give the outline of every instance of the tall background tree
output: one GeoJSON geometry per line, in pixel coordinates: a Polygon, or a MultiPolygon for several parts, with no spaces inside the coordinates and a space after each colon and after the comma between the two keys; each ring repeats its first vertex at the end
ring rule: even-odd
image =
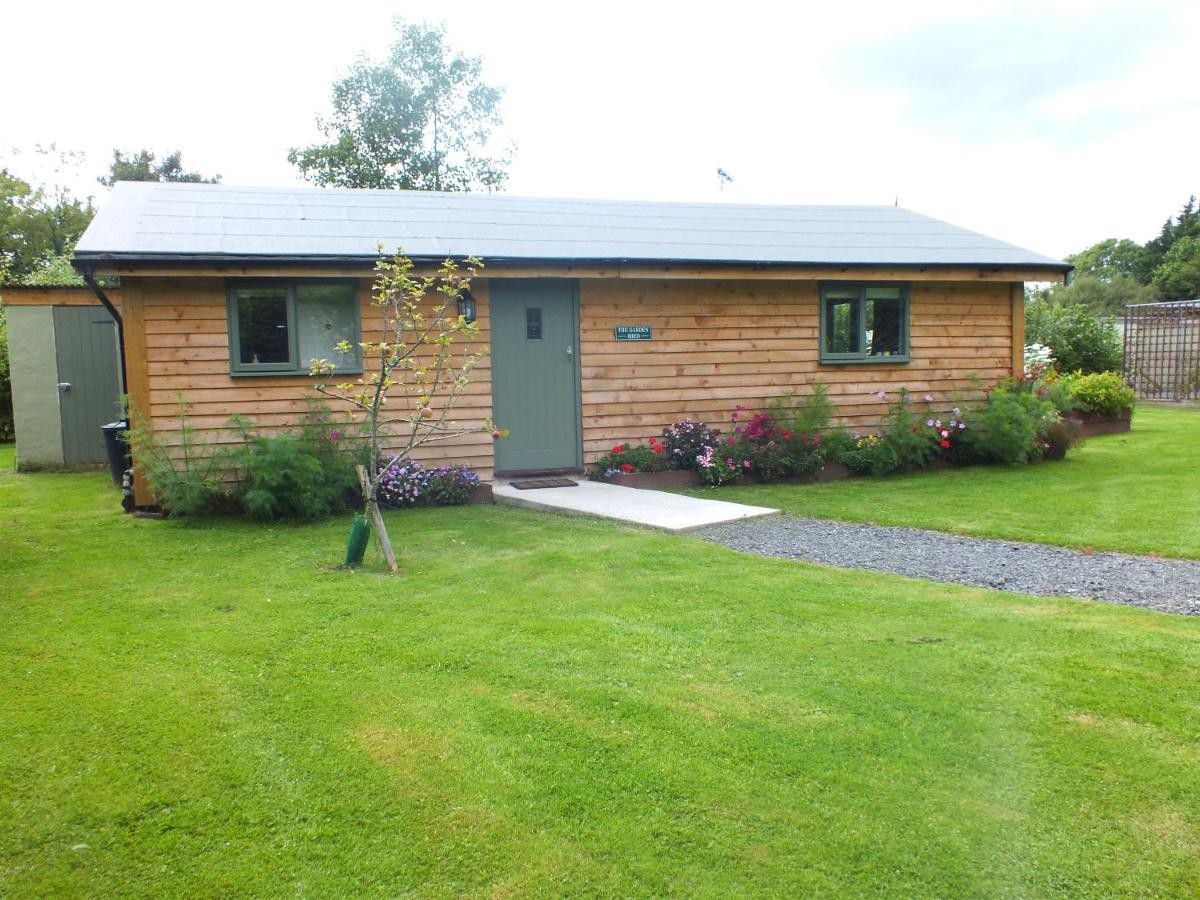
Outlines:
{"type": "Polygon", "coordinates": [[[60,150],[54,144],[36,147],[37,160],[30,166],[47,173],[43,183],[33,183],[6,169],[0,169],[0,269],[8,282],[23,282],[49,269],[62,270],[60,260],[70,255],[76,242],[95,214],[93,197],[77,197],[70,187],[83,160],[82,153],[60,150]]]}
{"type": "Polygon", "coordinates": [[[220,174],[208,178],[197,171],[185,171],[182,162],[182,152],[177,150],[166,155],[161,163],[156,163],[156,155],[148,150],[144,149],[126,154],[115,148],[109,172],[97,178],[99,183],[110,187],[119,181],[202,183],[220,183],[220,174]]]}
{"type": "Polygon", "coordinates": [[[502,123],[498,107],[504,91],[482,81],[482,59],[457,52],[447,44],[445,27],[396,21],[397,37],[385,62],[376,62],[363,58],[355,63],[347,76],[333,83],[331,115],[316,120],[328,142],[289,150],[288,158],[308,181],[324,186],[454,191],[495,191],[505,186],[512,147],[489,153],[493,130],[502,123]]]}
{"type": "Polygon", "coordinates": [[[1038,299],[1061,306],[1084,305],[1097,315],[1108,316],[1120,315],[1126,305],[1167,300],[1200,299],[1200,212],[1195,197],[1191,196],[1177,215],[1167,218],[1158,235],[1141,245],[1130,239],[1106,239],[1066,258],[1076,267],[1072,283],[1067,286],[1057,286],[1036,292],[1038,299]]]}

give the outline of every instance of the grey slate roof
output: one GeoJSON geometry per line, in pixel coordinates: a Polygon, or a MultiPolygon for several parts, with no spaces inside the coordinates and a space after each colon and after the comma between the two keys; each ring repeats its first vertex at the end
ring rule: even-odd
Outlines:
{"type": "Polygon", "coordinates": [[[475,255],[491,264],[516,261],[641,262],[830,265],[928,265],[1069,268],[1065,263],[901,208],[889,206],[793,206],[546,199],[501,195],[314,188],[259,188],[199,184],[119,183],[76,247],[76,262],[175,260],[342,260],[375,258],[380,242],[390,251],[399,248],[415,260],[475,255]]]}

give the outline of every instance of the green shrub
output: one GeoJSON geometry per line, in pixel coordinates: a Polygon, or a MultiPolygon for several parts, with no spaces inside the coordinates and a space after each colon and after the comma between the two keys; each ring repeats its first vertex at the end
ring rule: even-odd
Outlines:
{"type": "Polygon", "coordinates": [[[479,476],[468,468],[460,465],[435,468],[428,472],[428,492],[436,505],[445,506],[463,505],[469,500],[472,489],[479,484],[479,476]]]}
{"type": "Polygon", "coordinates": [[[1046,431],[1043,450],[1046,459],[1063,459],[1069,450],[1081,445],[1084,441],[1084,436],[1079,424],[1072,420],[1060,418],[1050,424],[1046,431]]]}
{"type": "Polygon", "coordinates": [[[347,508],[347,485],[330,478],[320,459],[298,438],[286,434],[268,437],[256,437],[245,449],[241,461],[239,487],[236,499],[250,517],[265,521],[279,519],[314,520],[347,508]]]}
{"type": "Polygon", "coordinates": [[[1059,370],[1063,372],[1081,371],[1087,373],[1119,370],[1121,366],[1121,345],[1115,327],[1098,319],[1089,308],[1081,304],[1062,306],[1041,298],[1035,298],[1026,305],[1026,343],[1044,345],[1050,348],[1059,370]]]}
{"type": "Polygon", "coordinates": [[[135,477],[144,479],[153,492],[160,507],[171,516],[193,516],[208,515],[228,510],[230,506],[228,479],[232,476],[230,453],[215,447],[212,443],[200,444],[188,419],[186,402],[180,394],[177,417],[178,427],[174,432],[178,443],[172,446],[139,417],[135,417],[129,435],[135,462],[135,477]]]}
{"type": "MultiPolygon", "coordinates": [[[[908,391],[901,388],[897,399],[889,407],[882,424],[881,435],[883,446],[880,451],[880,463],[887,466],[886,471],[909,471],[923,468],[936,453],[931,430],[925,428],[923,411],[916,408],[908,391]]],[[[882,390],[879,394],[881,398],[885,396],[882,390]]]]}
{"type": "Polygon", "coordinates": [[[829,429],[836,408],[829,398],[829,387],[821,381],[814,381],[810,386],[810,394],[801,397],[792,391],[770,401],[767,405],[767,412],[780,430],[799,435],[813,436],[822,434],[829,429]]]}
{"type": "Polygon", "coordinates": [[[997,386],[990,391],[982,404],[972,410],[972,427],[964,432],[964,440],[975,458],[986,461],[1010,464],[1026,463],[1035,458],[1045,445],[1045,436],[1051,425],[1058,420],[1057,412],[1051,402],[1037,395],[1032,385],[1011,381],[997,386]]]}
{"type": "Polygon", "coordinates": [[[894,457],[878,435],[849,435],[845,445],[840,447],[835,458],[849,469],[856,472],[875,475],[883,475],[893,470],[894,457]]]}
{"type": "Polygon", "coordinates": [[[1115,414],[1135,404],[1137,395],[1124,381],[1120,375],[1114,372],[1086,374],[1076,374],[1067,379],[1070,396],[1077,408],[1085,411],[1115,414]]]}

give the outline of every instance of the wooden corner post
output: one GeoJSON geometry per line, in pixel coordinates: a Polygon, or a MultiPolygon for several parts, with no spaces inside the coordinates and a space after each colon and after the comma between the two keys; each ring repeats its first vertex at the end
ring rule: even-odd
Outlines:
{"type": "Polygon", "coordinates": [[[1025,305],[1024,282],[1014,282],[1011,287],[1012,345],[1012,369],[1014,376],[1023,373],[1024,365],[1025,325],[1025,305]]]}

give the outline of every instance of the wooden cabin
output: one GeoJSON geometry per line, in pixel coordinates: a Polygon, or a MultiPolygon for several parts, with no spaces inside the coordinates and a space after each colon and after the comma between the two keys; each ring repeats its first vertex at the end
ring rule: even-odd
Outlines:
{"type": "Polygon", "coordinates": [[[372,270],[381,244],[431,268],[446,258],[480,257],[487,268],[472,286],[477,320],[491,353],[454,409],[460,423],[494,421],[511,432],[499,442],[482,431],[424,449],[425,460],[467,464],[481,474],[578,469],[615,442],[643,441],[684,416],[724,428],[737,405],[752,409],[819,379],[829,385],[843,421],[868,430],[886,409],[876,392],[900,389],[941,396],[1004,376],[1022,365],[1024,281],[1063,281],[1068,264],[897,207],[744,205],[567,200],[405,191],[245,188],[223,185],[121,183],[79,243],[73,263],[87,276],[120,276],[128,392],[132,409],[169,436],[183,392],[194,425],[215,435],[235,411],[268,428],[284,427],[302,413],[311,387],[308,359],[330,357],[336,340],[377,340],[381,319],[371,302],[372,270]]]}

